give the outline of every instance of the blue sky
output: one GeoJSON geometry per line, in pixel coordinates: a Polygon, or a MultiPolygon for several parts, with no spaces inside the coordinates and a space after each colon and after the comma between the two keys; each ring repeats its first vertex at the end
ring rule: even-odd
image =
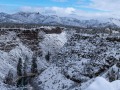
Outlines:
{"type": "Polygon", "coordinates": [[[48,12],[54,12],[55,14],[59,13],[60,14],[59,12],[61,12],[61,15],[63,11],[65,15],[76,13],[74,14],[79,14],[83,13],[81,14],[85,15],[83,14],[88,15],[86,14],[90,15],[94,14],[95,15],[102,15],[102,14],[106,15],[119,13],[120,7],[119,2],[120,4],[120,0],[0,0],[0,12],[4,12],[11,13],[22,11],[28,11],[32,12],[31,11],[45,13],[48,12]]]}
{"type": "MultiPolygon", "coordinates": [[[[79,0],[68,0],[70,1],[64,0],[0,0],[0,4],[4,4],[15,5],[24,6],[22,5],[36,6],[58,6],[65,7],[68,6],[66,7],[71,6],[75,6],[78,2],[79,4],[79,0]]],[[[87,4],[91,1],[89,0],[83,0],[81,1],[85,3],[83,4],[87,4]]]]}
{"type": "Polygon", "coordinates": [[[80,0],[82,1],[76,0],[68,0],[70,1],[62,0],[0,0],[0,4],[3,5],[7,6],[8,7],[10,8],[8,9],[12,8],[16,10],[16,8],[23,7],[21,6],[26,6],[41,7],[51,7],[55,6],[64,8],[69,7],[71,7],[83,10],[90,11],[98,11],[95,9],[93,9],[82,7],[88,5],[90,2],[90,0],[80,0]]]}

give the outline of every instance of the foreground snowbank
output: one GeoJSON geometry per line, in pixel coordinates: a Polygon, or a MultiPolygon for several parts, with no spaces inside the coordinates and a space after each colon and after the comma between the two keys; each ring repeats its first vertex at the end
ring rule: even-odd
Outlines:
{"type": "Polygon", "coordinates": [[[95,79],[95,81],[85,90],[120,90],[120,80],[115,80],[117,81],[111,82],[111,83],[104,79],[105,78],[99,77],[95,79]]]}

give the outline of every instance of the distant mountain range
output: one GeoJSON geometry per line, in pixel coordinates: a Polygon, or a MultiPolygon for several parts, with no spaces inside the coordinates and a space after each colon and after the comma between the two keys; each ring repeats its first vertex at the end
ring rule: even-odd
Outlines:
{"type": "Polygon", "coordinates": [[[20,12],[13,14],[9,14],[1,12],[0,15],[0,23],[23,23],[28,24],[30,23],[35,24],[39,24],[54,25],[66,25],[71,26],[86,27],[91,27],[89,26],[96,27],[101,27],[112,26],[116,27],[120,26],[120,21],[119,19],[111,18],[102,18],[102,21],[99,17],[99,19],[80,19],[77,17],[78,18],[74,17],[75,18],[71,17],[60,17],[56,15],[43,15],[39,13],[22,12],[20,12]]]}

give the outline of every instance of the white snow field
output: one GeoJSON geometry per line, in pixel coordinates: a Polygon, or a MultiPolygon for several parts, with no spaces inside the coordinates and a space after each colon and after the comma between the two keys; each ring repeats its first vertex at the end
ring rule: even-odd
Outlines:
{"type": "Polygon", "coordinates": [[[95,80],[86,90],[120,90],[120,80],[112,81],[114,82],[109,82],[105,79],[101,77],[97,77],[95,80]]]}

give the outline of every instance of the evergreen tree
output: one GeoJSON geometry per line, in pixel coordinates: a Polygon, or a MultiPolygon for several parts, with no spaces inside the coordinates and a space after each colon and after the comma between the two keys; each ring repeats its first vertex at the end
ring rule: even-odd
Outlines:
{"type": "Polygon", "coordinates": [[[26,76],[27,74],[27,69],[26,62],[24,62],[23,65],[24,66],[23,69],[23,75],[26,76]]]}
{"type": "Polygon", "coordinates": [[[28,61],[28,57],[26,55],[25,60],[23,64],[23,75],[26,76],[27,74],[27,67],[28,69],[27,65],[28,61]]]}
{"type": "Polygon", "coordinates": [[[25,76],[27,76],[27,67],[28,69],[27,65],[28,61],[28,57],[26,55],[25,60],[23,64],[23,76],[24,76],[26,77],[22,78],[23,80],[23,84],[24,86],[28,84],[29,82],[29,78],[25,76]]]}
{"type": "MultiPolygon", "coordinates": [[[[22,60],[20,57],[18,62],[17,69],[17,73],[18,77],[23,76],[23,72],[21,71],[23,71],[22,60]]],[[[23,79],[21,79],[17,81],[17,87],[22,87],[23,85],[23,79]]]]}
{"type": "Polygon", "coordinates": [[[11,70],[10,70],[5,78],[4,83],[6,84],[13,85],[13,74],[11,70]]]}
{"type": "Polygon", "coordinates": [[[50,59],[50,54],[48,50],[48,53],[45,57],[45,58],[48,62],[50,59]]]}
{"type": "Polygon", "coordinates": [[[117,80],[118,76],[117,77],[117,73],[113,68],[108,72],[107,77],[108,77],[110,82],[115,81],[113,80],[117,80]]]}
{"type": "Polygon", "coordinates": [[[38,73],[37,65],[37,61],[36,57],[33,57],[32,61],[31,72],[32,73],[38,73]]]}
{"type": "Polygon", "coordinates": [[[18,76],[22,76],[22,70],[23,68],[22,63],[22,59],[20,57],[18,62],[17,69],[17,74],[18,76]]]}
{"type": "Polygon", "coordinates": [[[119,69],[120,67],[120,60],[119,58],[117,65],[116,65],[119,69]]]}

